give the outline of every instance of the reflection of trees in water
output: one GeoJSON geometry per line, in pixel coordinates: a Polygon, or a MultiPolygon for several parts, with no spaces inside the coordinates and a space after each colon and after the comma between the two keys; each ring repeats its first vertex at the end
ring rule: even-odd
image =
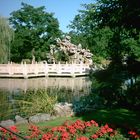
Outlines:
{"type": "Polygon", "coordinates": [[[51,113],[52,109],[52,106],[57,102],[64,102],[73,103],[78,100],[80,100],[81,96],[83,96],[88,95],[90,90],[89,87],[81,89],[76,89],[74,90],[70,88],[69,89],[64,87],[63,88],[59,88],[35,89],[28,89],[26,92],[22,90],[18,90],[8,93],[6,90],[6,95],[4,91],[1,93],[2,95],[1,109],[0,110],[1,114],[3,114],[0,119],[1,120],[8,118],[10,118],[13,116],[18,115],[26,117],[37,113],[51,113]],[[8,111],[8,107],[9,109],[11,111],[8,111]],[[10,95],[10,99],[9,97],[10,95]]]}
{"type": "Polygon", "coordinates": [[[49,94],[51,95],[49,96],[53,95],[57,95],[58,102],[66,102],[71,103],[75,101],[76,100],[80,100],[78,99],[82,96],[86,96],[85,95],[89,94],[90,90],[87,88],[88,89],[84,89],[84,88],[79,90],[77,89],[73,90],[69,88],[69,90],[67,87],[67,90],[64,86],[63,88],[56,88],[50,89],[52,88],[47,89],[49,94]]]}
{"type": "MultiPolygon", "coordinates": [[[[39,90],[43,90],[47,92],[47,93],[50,97],[55,96],[57,96],[57,102],[65,102],[72,103],[80,99],[81,96],[84,96],[90,93],[91,83],[91,82],[88,77],[67,78],[63,78],[59,77],[56,78],[52,77],[49,77],[45,78],[25,79],[0,79],[0,89],[4,89],[4,90],[0,92],[1,96],[0,111],[0,120],[5,118],[5,119],[13,116],[23,114],[21,115],[26,116],[27,112],[30,112],[27,110],[21,109],[21,105],[18,104],[16,100],[21,100],[19,101],[27,100],[31,91],[35,93],[39,90]]],[[[39,99],[39,95],[37,93],[36,97],[37,98],[38,97],[39,99]]],[[[30,104],[29,107],[31,106],[30,104]]]]}
{"type": "Polygon", "coordinates": [[[7,91],[0,90],[0,120],[6,119],[9,118],[9,114],[11,114],[11,105],[9,101],[9,95],[7,91]]]}

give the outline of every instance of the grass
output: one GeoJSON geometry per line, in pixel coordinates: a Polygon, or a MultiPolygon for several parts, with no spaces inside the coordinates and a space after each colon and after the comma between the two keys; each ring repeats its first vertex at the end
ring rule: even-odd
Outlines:
{"type": "MultiPolygon", "coordinates": [[[[57,118],[53,120],[42,122],[36,123],[35,125],[44,128],[42,127],[49,126],[51,127],[61,125],[66,121],[68,120],[75,121],[80,117],[60,117],[58,118],[57,118]]],[[[29,124],[20,124],[16,126],[18,127],[17,128],[22,131],[26,131],[28,128],[29,124]]]]}
{"type": "MultiPolygon", "coordinates": [[[[92,119],[96,121],[100,124],[106,124],[104,123],[112,124],[112,126],[114,126],[118,128],[131,129],[131,128],[134,129],[134,128],[138,130],[139,130],[140,126],[140,112],[128,111],[130,110],[124,109],[111,109],[113,110],[105,109],[101,109],[103,110],[92,111],[94,112],[80,114],[76,116],[70,117],[65,117],[57,118],[53,120],[44,122],[36,123],[36,125],[40,127],[51,126],[55,126],[63,124],[66,120],[69,120],[74,121],[78,119],[86,121],[91,120],[93,120],[92,119]]],[[[24,124],[23,125],[19,125],[16,127],[20,128],[18,129],[25,132],[27,130],[28,126],[29,125],[24,124]]]]}
{"type": "Polygon", "coordinates": [[[135,129],[140,131],[140,112],[132,111],[125,109],[111,109],[113,110],[105,109],[107,110],[103,109],[102,110],[98,110],[94,112],[92,112],[88,114],[79,115],[79,117],[86,121],[93,119],[97,121],[100,124],[104,124],[106,123],[111,124],[118,128],[131,129],[135,129]]]}

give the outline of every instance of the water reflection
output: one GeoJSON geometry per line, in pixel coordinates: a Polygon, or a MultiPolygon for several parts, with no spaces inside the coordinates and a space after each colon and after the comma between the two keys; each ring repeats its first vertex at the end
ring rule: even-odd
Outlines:
{"type": "MultiPolygon", "coordinates": [[[[1,95],[0,102],[0,120],[4,120],[15,116],[16,115],[22,115],[23,113],[19,107],[19,102],[17,105],[17,100],[24,100],[29,99],[28,96],[28,95],[32,95],[29,93],[35,93],[39,91],[37,90],[46,90],[48,95],[51,96],[57,96],[57,102],[64,102],[73,103],[76,101],[80,100],[81,97],[84,96],[88,95],[90,92],[91,86],[91,82],[88,77],[67,78],[63,78],[57,77],[58,78],[53,77],[49,77],[45,78],[27,79],[0,79],[0,97],[1,95]]],[[[41,94],[38,94],[38,98],[40,95],[41,94]]]]}
{"type": "Polygon", "coordinates": [[[87,88],[85,89],[89,89],[89,88],[91,84],[91,82],[88,77],[84,77],[70,78],[62,78],[56,77],[58,78],[50,77],[46,77],[48,78],[43,78],[27,79],[0,79],[0,89],[8,90],[9,91],[23,90],[25,92],[29,89],[34,89],[51,88],[62,88],[74,90],[81,90],[87,88]]]}

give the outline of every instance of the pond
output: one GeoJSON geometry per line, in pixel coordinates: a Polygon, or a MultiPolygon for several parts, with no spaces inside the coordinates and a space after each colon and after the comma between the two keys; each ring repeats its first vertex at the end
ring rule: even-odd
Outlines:
{"type": "MultiPolygon", "coordinates": [[[[57,96],[57,102],[64,102],[73,103],[76,101],[80,100],[80,98],[89,94],[90,94],[91,88],[91,82],[88,77],[80,77],[72,78],[64,77],[66,78],[54,77],[48,77],[46,78],[42,78],[22,79],[7,79],[9,78],[4,79],[0,79],[0,120],[3,120],[11,118],[13,115],[13,117],[16,115],[24,115],[26,114],[20,111],[23,110],[19,108],[19,102],[17,105],[17,101],[21,102],[20,103],[24,100],[29,98],[34,91],[34,93],[40,90],[47,91],[47,94],[50,96],[57,96]]],[[[37,93],[35,98],[37,98],[41,96],[40,93],[37,93]]]]}

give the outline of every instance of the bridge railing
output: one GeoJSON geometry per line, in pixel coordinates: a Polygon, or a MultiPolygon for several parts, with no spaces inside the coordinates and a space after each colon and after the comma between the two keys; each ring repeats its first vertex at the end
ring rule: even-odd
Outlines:
{"type": "Polygon", "coordinates": [[[1,76],[10,77],[23,77],[25,78],[39,76],[50,76],[48,75],[54,76],[52,75],[57,76],[57,75],[62,76],[60,75],[70,76],[82,75],[86,74],[85,75],[89,73],[90,68],[88,64],[59,64],[61,63],[56,64],[38,63],[32,64],[28,64],[24,63],[18,64],[8,63],[10,64],[0,64],[0,78],[1,76]]]}

